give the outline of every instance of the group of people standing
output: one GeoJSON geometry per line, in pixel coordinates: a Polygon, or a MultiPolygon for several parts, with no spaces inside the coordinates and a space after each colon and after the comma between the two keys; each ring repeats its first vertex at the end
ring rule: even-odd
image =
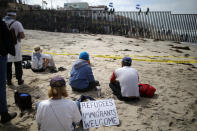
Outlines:
{"type": "MultiPolygon", "coordinates": [[[[6,98],[6,79],[8,85],[12,85],[12,61],[15,65],[15,72],[18,83],[20,85],[24,83],[22,76],[23,72],[21,62],[22,60],[20,39],[25,38],[24,31],[22,24],[16,20],[16,12],[8,12],[8,16],[5,17],[4,21],[1,20],[1,30],[0,59],[0,107],[1,123],[5,123],[16,117],[17,113],[8,113],[6,98]],[[16,36],[20,35],[16,45],[11,44],[8,37],[8,29],[6,25],[10,25],[8,24],[12,23],[11,28],[15,28],[16,36]]],[[[38,124],[39,130],[48,130],[54,131],[73,130],[76,123],[80,122],[81,116],[78,108],[75,102],[63,98],[67,97],[66,82],[63,77],[57,76],[51,79],[48,94],[49,99],[40,102],[37,108],[37,112],[36,119],[38,124]]],[[[129,57],[124,57],[121,62],[122,68],[117,69],[113,72],[111,77],[109,86],[112,90],[114,95],[116,95],[118,99],[127,101],[139,98],[139,89],[138,84],[139,78],[137,70],[131,67],[132,63],[132,59],[129,57]]],[[[99,81],[95,80],[92,70],[90,62],[90,58],[88,53],[84,51],[80,53],[79,58],[73,65],[70,75],[69,83],[73,91],[83,92],[88,91],[93,89],[97,89],[96,87],[100,85],[99,81]]],[[[32,70],[35,72],[40,72],[45,70],[48,66],[55,68],[55,64],[51,55],[43,54],[40,46],[36,46],[32,55],[32,70]]]]}

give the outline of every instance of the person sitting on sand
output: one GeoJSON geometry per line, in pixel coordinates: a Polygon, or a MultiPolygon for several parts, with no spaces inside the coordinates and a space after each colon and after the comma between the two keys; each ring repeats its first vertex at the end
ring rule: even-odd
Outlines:
{"type": "Polygon", "coordinates": [[[45,70],[45,69],[49,68],[51,72],[57,71],[56,70],[55,64],[53,58],[50,54],[44,54],[43,55],[42,50],[39,45],[36,45],[34,48],[34,50],[32,54],[32,65],[31,65],[33,73],[34,72],[44,72],[45,70]]]}
{"type": "Polygon", "coordinates": [[[96,89],[96,85],[97,87],[99,84],[99,82],[94,79],[94,77],[90,64],[89,55],[86,51],[80,53],[79,58],[74,64],[70,73],[70,83],[69,83],[74,91],[81,91],[79,92],[87,91],[92,89],[96,89]]]}
{"type": "Polygon", "coordinates": [[[138,98],[139,98],[139,94],[138,79],[139,81],[138,71],[135,69],[131,67],[132,59],[129,57],[124,57],[121,62],[122,66],[121,68],[117,69],[113,72],[111,77],[109,86],[112,90],[114,94],[115,95],[116,95],[118,99],[127,101],[132,100],[138,98]]]}
{"type": "Polygon", "coordinates": [[[66,83],[63,77],[57,76],[56,76],[52,78],[50,82],[50,86],[48,89],[48,95],[49,99],[48,100],[44,100],[39,103],[37,109],[36,120],[38,125],[39,131],[73,131],[75,127],[73,126],[80,123],[79,122],[81,121],[81,115],[78,108],[76,103],[74,101],[63,98],[68,96],[67,94],[66,87],[66,83]]]}

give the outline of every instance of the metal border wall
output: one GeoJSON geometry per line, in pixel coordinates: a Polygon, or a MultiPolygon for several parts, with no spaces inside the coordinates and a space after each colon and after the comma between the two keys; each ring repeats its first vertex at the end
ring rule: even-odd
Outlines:
{"type": "Polygon", "coordinates": [[[82,10],[78,11],[67,11],[45,10],[32,10],[30,11],[24,11],[18,12],[18,18],[23,24],[25,28],[30,29],[34,29],[50,31],[65,32],[91,33],[106,34],[121,35],[129,37],[134,37],[151,38],[157,40],[168,40],[175,41],[190,42],[197,43],[197,14],[173,14],[170,12],[126,12],[117,12],[111,13],[103,11],[86,11],[82,10]]]}

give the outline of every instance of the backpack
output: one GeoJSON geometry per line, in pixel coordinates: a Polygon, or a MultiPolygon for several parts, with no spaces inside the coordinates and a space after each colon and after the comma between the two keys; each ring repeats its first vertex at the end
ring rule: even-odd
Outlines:
{"type": "Polygon", "coordinates": [[[77,98],[77,101],[82,102],[86,101],[87,100],[95,101],[95,99],[89,96],[83,95],[82,94],[78,100],[77,98]]]}
{"type": "Polygon", "coordinates": [[[94,101],[95,101],[95,99],[89,96],[83,95],[81,95],[80,98],[75,101],[77,105],[79,110],[81,109],[80,106],[80,102],[83,102],[87,100],[94,101]]]}
{"type": "Polygon", "coordinates": [[[17,91],[15,91],[14,94],[15,103],[19,108],[21,111],[21,112],[27,109],[32,109],[32,99],[30,94],[26,93],[20,93],[17,91]]]}
{"type": "Polygon", "coordinates": [[[22,67],[26,69],[31,69],[31,56],[27,55],[22,55],[22,67]]]}
{"type": "Polygon", "coordinates": [[[10,40],[11,38],[11,43],[15,45],[17,44],[17,37],[16,37],[14,28],[10,28],[11,26],[15,21],[13,21],[9,24],[8,28],[9,30],[10,40]]]}
{"type": "Polygon", "coordinates": [[[10,39],[9,30],[5,22],[1,20],[0,23],[0,44],[1,42],[0,47],[0,55],[6,56],[8,53],[14,56],[15,56],[15,45],[12,43],[11,43],[10,39]]]}
{"type": "Polygon", "coordinates": [[[148,84],[138,84],[139,86],[139,92],[141,97],[149,97],[149,98],[153,97],[156,90],[154,87],[148,84]]]}
{"type": "Polygon", "coordinates": [[[22,67],[25,69],[31,69],[31,62],[27,60],[28,61],[22,61],[22,67]]]}

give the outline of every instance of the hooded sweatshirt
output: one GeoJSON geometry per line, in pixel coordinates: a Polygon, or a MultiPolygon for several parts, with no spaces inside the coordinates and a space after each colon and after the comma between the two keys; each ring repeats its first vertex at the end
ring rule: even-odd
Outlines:
{"type": "Polygon", "coordinates": [[[88,88],[90,82],[94,82],[95,81],[92,70],[90,66],[86,60],[82,60],[80,59],[76,61],[73,66],[70,74],[70,83],[68,83],[72,86],[70,87],[74,87],[78,89],[84,89],[88,88]]]}

